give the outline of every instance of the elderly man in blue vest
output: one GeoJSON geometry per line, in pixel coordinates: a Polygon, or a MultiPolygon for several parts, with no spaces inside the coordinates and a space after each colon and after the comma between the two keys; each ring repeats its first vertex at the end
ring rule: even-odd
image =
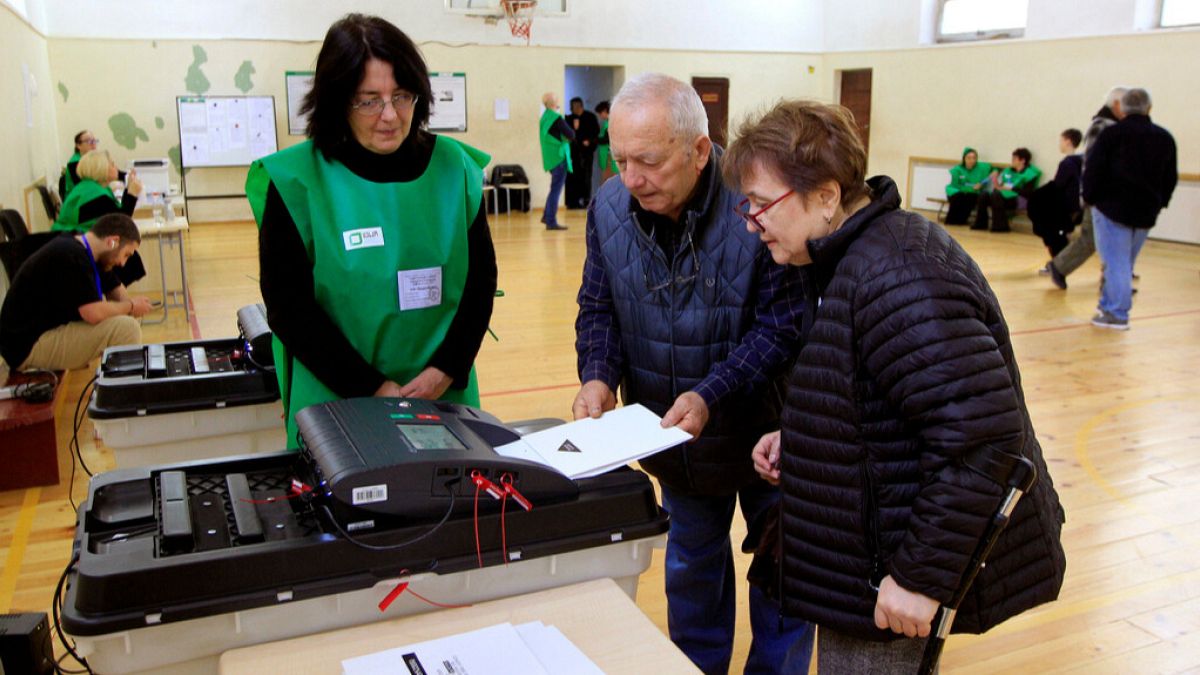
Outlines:
{"type": "MultiPolygon", "coordinates": [[[[719,164],[722,150],[709,140],[706,113],[695,89],[673,78],[651,72],[627,81],[612,103],[609,130],[612,154],[621,176],[604,184],[587,210],[587,249],[576,324],[578,368],[582,386],[573,404],[574,418],[595,417],[615,407],[618,385],[625,403],[640,403],[694,436],[693,441],[641,461],[642,467],[660,480],[663,503],[671,518],[665,564],[670,639],[705,673],[728,673],[734,635],[736,582],[729,530],[737,501],[749,528],[778,501],[778,492],[756,476],[749,456],[760,433],[777,428],[781,397],[779,379],[797,352],[804,286],[794,269],[776,265],[757,235],[749,233],[739,214],[742,198],[723,186],[719,164]]],[[[781,620],[778,603],[756,587],[750,588],[750,615],[753,637],[745,673],[807,673],[812,643],[811,627],[796,619],[781,620]]]]}

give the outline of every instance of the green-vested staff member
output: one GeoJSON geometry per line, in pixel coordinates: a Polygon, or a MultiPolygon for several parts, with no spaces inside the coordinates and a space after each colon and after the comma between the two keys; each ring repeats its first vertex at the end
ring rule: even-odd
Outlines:
{"type": "MultiPolygon", "coordinates": [[[[92,150],[84,155],[77,164],[78,182],[64,201],[55,222],[51,226],[51,230],[78,233],[86,233],[100,217],[113,213],[120,213],[132,217],[142,186],[135,170],[126,175],[126,184],[123,196],[119,201],[109,187],[110,183],[119,179],[119,172],[116,164],[106,150],[92,150]]],[[[139,253],[135,252],[123,266],[116,269],[116,273],[122,284],[128,286],[145,276],[145,268],[139,253]]]]}
{"type": "Polygon", "coordinates": [[[482,169],[490,158],[473,148],[424,130],[430,114],[431,95],[426,64],[413,42],[399,29],[379,17],[351,14],[331,25],[319,54],[313,86],[301,109],[308,114],[307,141],[264,158],[250,168],[246,188],[259,227],[261,287],[275,341],[275,361],[285,408],[290,443],[296,448],[295,412],[309,405],[354,396],[400,396],[448,400],[478,406],[479,398],[473,364],[490,319],[496,283],[495,255],[482,202],[482,169]]]}
{"type": "Polygon", "coordinates": [[[990,164],[978,161],[978,155],[975,149],[968,147],[963,150],[961,163],[950,168],[951,181],[946,187],[946,193],[949,203],[945,224],[950,225],[962,225],[967,223],[968,219],[978,200],[978,195],[988,187],[992,168],[990,164]]]}
{"type": "Polygon", "coordinates": [[[99,143],[98,138],[91,132],[87,130],[82,130],[74,136],[74,152],[65,166],[58,182],[58,190],[61,197],[65,200],[69,193],[80,180],[77,171],[77,165],[83,155],[97,147],[99,143]]]}
{"type": "Polygon", "coordinates": [[[992,177],[992,191],[979,194],[975,223],[970,228],[974,230],[987,230],[989,222],[989,209],[991,213],[991,232],[1009,232],[1008,212],[1022,206],[1022,202],[1037,188],[1042,173],[1039,168],[1031,164],[1031,152],[1023,147],[1012,151],[1012,165],[992,177]]]}
{"type": "Polygon", "coordinates": [[[605,100],[596,105],[595,111],[600,121],[600,130],[597,142],[597,151],[598,165],[601,171],[601,184],[620,171],[612,157],[610,142],[608,134],[610,103],[605,100]]]}

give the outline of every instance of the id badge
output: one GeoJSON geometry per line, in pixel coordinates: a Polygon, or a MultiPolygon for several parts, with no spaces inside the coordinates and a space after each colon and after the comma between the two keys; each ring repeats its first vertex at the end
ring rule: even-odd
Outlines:
{"type": "Polygon", "coordinates": [[[436,267],[420,269],[399,271],[398,277],[399,306],[401,311],[405,311],[440,306],[442,297],[442,267],[436,267]]]}

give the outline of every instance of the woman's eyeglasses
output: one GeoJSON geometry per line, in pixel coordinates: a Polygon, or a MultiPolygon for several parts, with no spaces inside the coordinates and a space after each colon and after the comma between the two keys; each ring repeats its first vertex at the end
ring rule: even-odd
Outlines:
{"type": "Polygon", "coordinates": [[[765,212],[784,200],[795,192],[795,190],[790,190],[784,194],[755,212],[749,211],[750,203],[750,199],[743,199],[733,210],[758,232],[761,233],[765,232],[765,228],[759,219],[765,212]]]}
{"type": "Polygon", "coordinates": [[[79,144],[94,146],[98,145],[100,141],[95,138],[90,139],[82,139],[79,144]]]}
{"type": "Polygon", "coordinates": [[[389,100],[396,113],[409,112],[414,106],[419,96],[406,92],[401,92],[394,95],[389,99],[377,98],[351,103],[351,110],[360,116],[376,116],[381,114],[389,100]]]}

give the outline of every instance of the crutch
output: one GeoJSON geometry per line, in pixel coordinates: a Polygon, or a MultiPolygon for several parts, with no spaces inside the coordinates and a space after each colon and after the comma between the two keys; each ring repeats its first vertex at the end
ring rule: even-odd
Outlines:
{"type": "Polygon", "coordinates": [[[985,565],[988,556],[1008,522],[1019,500],[1037,481],[1037,471],[1032,462],[1023,456],[1010,454],[986,446],[979,451],[970,454],[963,460],[966,467],[1007,488],[1007,492],[997,511],[993,516],[975,550],[959,587],[949,601],[940,607],[925,647],[922,662],[918,671],[918,675],[931,675],[935,672],[943,649],[957,611],[979,572],[985,565]]]}

